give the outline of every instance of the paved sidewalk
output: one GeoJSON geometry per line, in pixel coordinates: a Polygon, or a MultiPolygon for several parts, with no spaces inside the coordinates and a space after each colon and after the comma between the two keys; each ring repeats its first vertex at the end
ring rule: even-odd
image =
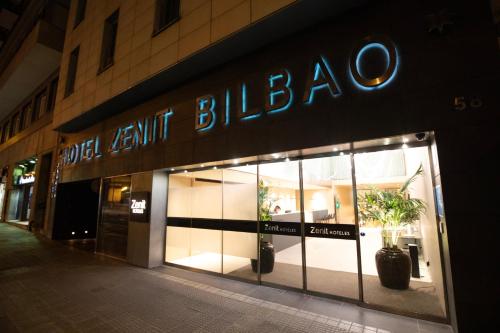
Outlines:
{"type": "Polygon", "coordinates": [[[151,270],[134,267],[118,261],[65,246],[59,243],[39,238],[28,232],[0,222],[0,332],[224,332],[364,332],[368,333],[407,332],[426,332],[451,333],[451,329],[447,326],[361,308],[351,304],[319,298],[299,293],[245,283],[169,267],[162,267],[151,270]]]}

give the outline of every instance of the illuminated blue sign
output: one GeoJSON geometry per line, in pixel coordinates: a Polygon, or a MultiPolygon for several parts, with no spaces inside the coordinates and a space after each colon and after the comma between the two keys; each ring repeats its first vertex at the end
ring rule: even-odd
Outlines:
{"type": "MultiPolygon", "coordinates": [[[[173,113],[171,108],[146,118],[129,123],[127,125],[116,128],[113,132],[113,136],[107,152],[115,154],[121,151],[136,148],[160,141],[165,141],[168,137],[168,128],[169,120],[173,113]]],[[[83,161],[89,161],[102,156],[100,139],[98,135],[87,139],[79,143],[65,147],[62,151],[62,166],[73,165],[83,161]]]]}
{"type": "Polygon", "coordinates": [[[116,153],[123,150],[128,150],[154,143],[158,140],[165,141],[168,137],[168,128],[169,118],[174,114],[171,108],[146,118],[132,122],[124,126],[116,128],[110,145],[108,151],[112,153],[116,153]]]}
{"type": "Polygon", "coordinates": [[[336,97],[342,94],[336,81],[332,70],[326,57],[321,55],[317,60],[313,61],[313,73],[312,77],[310,75],[306,84],[306,88],[303,99],[303,102],[308,105],[313,103],[314,99],[315,93],[320,90],[325,89],[329,92],[332,97],[336,97]]]}
{"type": "Polygon", "coordinates": [[[63,165],[75,164],[85,160],[91,160],[99,157],[102,155],[100,145],[100,140],[99,136],[94,136],[96,137],[89,138],[79,143],[77,143],[63,149],[62,153],[62,157],[63,165]]]}
{"type": "MultiPolygon", "coordinates": [[[[397,49],[391,41],[384,37],[370,38],[365,38],[354,50],[349,61],[348,75],[355,88],[364,91],[378,90],[383,88],[394,80],[399,69],[400,60],[397,49]],[[382,61],[384,69],[372,77],[363,70],[366,65],[379,65],[382,61]],[[377,55],[379,61],[372,61],[373,54],[377,55]]],[[[238,85],[236,100],[236,115],[241,121],[251,120],[259,117],[263,114],[273,114],[289,110],[294,105],[294,84],[291,72],[287,69],[278,69],[267,75],[264,80],[264,107],[249,106],[253,92],[248,87],[248,82],[242,82],[238,85]]],[[[328,58],[324,55],[320,55],[311,61],[305,84],[301,102],[305,105],[311,106],[317,98],[336,98],[342,95],[342,90],[336,78],[335,68],[330,63],[328,58]]],[[[217,114],[220,114],[222,124],[227,127],[230,122],[230,89],[226,88],[223,96],[219,99],[223,102],[217,105],[217,96],[212,94],[202,96],[196,99],[195,131],[200,132],[207,132],[215,126],[217,114]]]]}
{"type": "MultiPolygon", "coordinates": [[[[276,69],[266,74],[262,81],[262,87],[264,92],[263,105],[255,106],[255,101],[259,100],[251,88],[258,82],[240,81],[236,89],[225,87],[221,93],[215,94],[205,94],[194,99],[195,123],[195,131],[201,134],[209,131],[215,127],[217,123],[224,127],[229,127],[232,107],[236,108],[235,116],[241,121],[246,121],[258,118],[263,115],[273,116],[278,113],[286,112],[299,103],[309,106],[313,105],[317,99],[337,98],[342,96],[342,90],[337,80],[338,70],[325,55],[319,55],[311,60],[309,70],[305,73],[306,81],[303,86],[302,99],[295,100],[297,89],[302,86],[293,80],[293,73],[287,68],[276,69]]],[[[382,89],[395,80],[400,66],[399,54],[394,42],[384,37],[367,37],[355,47],[350,57],[347,72],[348,78],[356,89],[365,92],[382,89]],[[374,75],[373,64],[378,65],[374,75]]],[[[130,122],[115,129],[109,145],[106,152],[113,154],[168,140],[168,126],[173,113],[172,107],[151,116],[130,122]]],[[[90,160],[102,156],[99,135],[62,149],[63,165],[70,165],[86,160],[90,160]]]]}
{"type": "Polygon", "coordinates": [[[196,130],[205,131],[211,129],[215,124],[216,119],[215,108],[215,97],[212,95],[206,95],[196,99],[196,103],[195,126],[196,130]]]}
{"type": "Polygon", "coordinates": [[[248,109],[248,92],[246,83],[241,83],[240,86],[240,91],[238,107],[238,117],[242,120],[248,120],[253,119],[258,117],[262,114],[262,110],[258,108],[248,109]]]}
{"type": "Polygon", "coordinates": [[[398,51],[395,45],[390,40],[380,37],[376,39],[372,38],[365,38],[361,44],[354,50],[353,55],[350,60],[349,69],[349,75],[351,80],[357,88],[366,91],[381,89],[388,85],[395,78],[399,68],[400,62],[398,51]],[[375,77],[367,77],[363,72],[363,63],[368,62],[362,60],[370,53],[381,53],[384,59],[385,65],[384,71],[375,77]]]}
{"type": "Polygon", "coordinates": [[[268,76],[268,85],[267,85],[265,109],[267,113],[274,113],[284,111],[288,109],[291,105],[293,101],[293,91],[291,88],[291,84],[292,78],[289,71],[286,69],[281,70],[268,76]]]}

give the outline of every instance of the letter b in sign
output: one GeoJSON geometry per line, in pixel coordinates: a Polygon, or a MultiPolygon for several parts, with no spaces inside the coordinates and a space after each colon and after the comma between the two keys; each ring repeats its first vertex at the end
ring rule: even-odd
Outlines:
{"type": "Polygon", "coordinates": [[[266,112],[271,113],[283,111],[288,109],[291,105],[293,101],[293,92],[291,88],[291,76],[288,70],[284,69],[279,71],[268,76],[268,84],[266,87],[266,99],[265,108],[266,112]]]}
{"type": "Polygon", "coordinates": [[[196,99],[196,104],[195,127],[196,131],[205,131],[210,129],[214,126],[216,118],[215,109],[215,99],[213,95],[206,95],[196,99]]]}

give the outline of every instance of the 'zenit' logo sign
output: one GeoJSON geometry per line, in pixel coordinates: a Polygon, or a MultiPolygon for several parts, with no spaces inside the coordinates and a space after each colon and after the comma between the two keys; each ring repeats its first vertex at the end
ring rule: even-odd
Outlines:
{"type": "MultiPolygon", "coordinates": [[[[293,74],[288,68],[283,68],[266,75],[263,81],[264,85],[265,103],[260,107],[250,107],[249,98],[250,93],[246,82],[241,82],[236,89],[236,94],[232,95],[234,91],[229,88],[225,89],[222,97],[211,94],[204,95],[196,99],[195,130],[199,132],[204,132],[213,128],[217,121],[217,116],[221,117],[220,121],[224,126],[228,126],[230,122],[231,106],[236,106],[235,114],[239,120],[248,120],[257,118],[263,114],[272,114],[288,110],[295,103],[301,103],[312,106],[318,93],[327,94],[332,98],[336,98],[342,95],[342,90],[336,78],[337,72],[335,68],[324,55],[319,55],[312,60],[306,75],[305,87],[303,91],[295,91],[294,86],[293,74]],[[232,98],[237,99],[232,103],[232,98]]],[[[382,89],[392,82],[396,76],[399,68],[399,57],[397,48],[392,41],[384,37],[367,37],[353,50],[349,60],[347,74],[352,85],[358,90],[367,91],[382,89]]]]}
{"type": "Polygon", "coordinates": [[[132,199],[131,208],[133,214],[144,214],[144,212],[146,209],[146,200],[142,200],[138,201],[139,200],[132,199]]]}

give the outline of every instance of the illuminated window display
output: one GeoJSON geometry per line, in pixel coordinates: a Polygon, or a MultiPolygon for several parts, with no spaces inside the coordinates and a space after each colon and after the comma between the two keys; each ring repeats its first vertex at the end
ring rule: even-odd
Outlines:
{"type": "Polygon", "coordinates": [[[31,158],[17,163],[16,167],[13,170],[12,178],[13,182],[13,188],[9,191],[9,195],[7,207],[6,220],[9,221],[15,221],[26,222],[30,220],[31,214],[31,200],[33,192],[33,187],[35,180],[35,172],[37,160],[36,158],[31,158]]]}
{"type": "Polygon", "coordinates": [[[6,185],[8,172],[8,168],[4,167],[1,171],[0,178],[0,220],[3,220],[4,216],[4,208],[6,189],[6,185]]]}
{"type": "MultiPolygon", "coordinates": [[[[313,149],[310,155],[290,159],[284,154],[274,154],[270,160],[243,165],[231,165],[176,172],[169,175],[165,262],[218,273],[238,278],[299,289],[342,298],[356,300],[407,313],[423,314],[441,318],[445,317],[446,310],[434,198],[432,165],[429,155],[429,146],[420,144],[410,147],[406,145],[398,147],[338,150],[329,148],[330,153],[318,155],[313,149]],[[410,218],[402,219],[401,223],[384,224],[383,218],[368,218],[366,197],[378,192],[397,193],[404,187],[400,197],[410,203],[419,202],[423,205],[410,218]],[[401,252],[408,259],[407,286],[400,287],[385,283],[386,277],[377,263],[382,248],[401,252]],[[386,236],[391,235],[392,227],[398,234],[389,247],[386,236]]],[[[395,214],[393,210],[386,214],[395,214]]]]}

